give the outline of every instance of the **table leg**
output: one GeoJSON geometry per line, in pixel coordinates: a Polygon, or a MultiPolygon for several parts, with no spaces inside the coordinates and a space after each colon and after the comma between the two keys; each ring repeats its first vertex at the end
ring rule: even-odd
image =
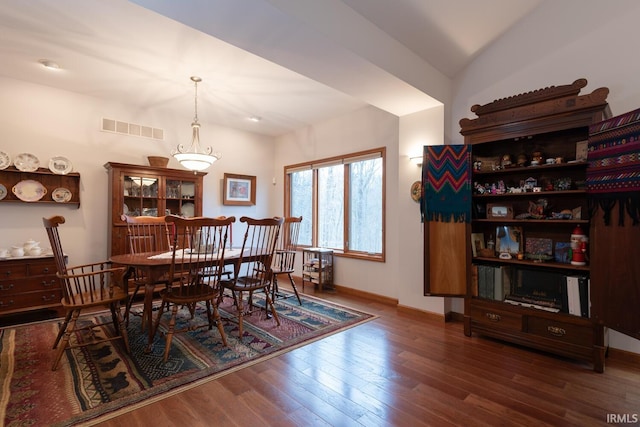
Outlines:
{"type": "MultiPolygon", "coordinates": [[[[148,329],[148,343],[147,348],[144,352],[148,353],[151,351],[151,347],[153,340],[153,299],[153,295],[155,288],[154,284],[147,282],[145,286],[144,304],[142,320],[143,324],[143,328],[145,325],[148,329]]],[[[150,276],[146,276],[150,278],[151,280],[150,276]]]]}

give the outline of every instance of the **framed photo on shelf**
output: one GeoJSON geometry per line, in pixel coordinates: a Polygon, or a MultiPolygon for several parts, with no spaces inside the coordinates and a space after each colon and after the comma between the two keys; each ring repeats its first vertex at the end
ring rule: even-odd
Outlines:
{"type": "Polygon", "coordinates": [[[514,215],[513,214],[513,208],[511,204],[505,203],[500,204],[492,203],[488,203],[486,212],[488,219],[513,219],[514,215]]]}
{"type": "Polygon", "coordinates": [[[480,250],[485,248],[485,244],[484,235],[483,233],[473,233],[471,234],[472,256],[477,257],[480,252],[480,250]]]}
{"type": "Polygon", "coordinates": [[[256,177],[254,176],[224,173],[223,194],[223,205],[245,205],[247,206],[256,204],[256,177]]]}
{"type": "Polygon", "coordinates": [[[523,240],[522,231],[522,227],[516,226],[497,226],[496,231],[496,250],[503,258],[502,254],[516,255],[522,251],[523,240]]]}

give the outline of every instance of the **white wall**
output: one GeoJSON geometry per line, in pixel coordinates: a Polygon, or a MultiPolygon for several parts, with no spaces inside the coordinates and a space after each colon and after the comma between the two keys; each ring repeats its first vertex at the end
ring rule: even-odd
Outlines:
{"type": "MultiPolygon", "coordinates": [[[[470,108],[475,104],[485,104],[494,100],[554,85],[568,84],[579,78],[587,78],[588,84],[581,93],[589,93],[599,87],[607,87],[611,90],[608,99],[613,114],[618,115],[640,107],[640,58],[633,46],[637,36],[637,23],[640,16],[640,2],[633,0],[618,0],[611,2],[572,0],[554,1],[548,0],[481,54],[454,82],[454,97],[451,135],[458,135],[454,142],[462,143],[458,122],[463,117],[473,118],[470,108]]],[[[640,353],[640,342],[612,330],[609,343],[613,347],[640,353]]]]}
{"type": "MultiPolygon", "coordinates": [[[[178,143],[189,143],[191,131],[191,111],[185,111],[184,117],[160,109],[152,111],[135,111],[108,101],[0,77],[0,128],[2,132],[0,151],[6,151],[13,157],[25,151],[38,157],[43,167],[47,167],[49,159],[54,156],[65,156],[73,163],[74,171],[81,174],[81,205],[79,209],[55,204],[0,203],[0,248],[17,245],[31,238],[42,242],[42,246],[49,246],[41,218],[63,214],[67,223],[60,228],[65,250],[70,256],[70,265],[107,259],[108,175],[103,165],[108,161],[147,165],[147,155],[167,156],[178,143]],[[160,141],[100,131],[102,117],[110,118],[165,129],[165,141],[160,141]]],[[[271,216],[278,212],[273,204],[274,188],[272,184],[273,170],[273,150],[271,138],[206,124],[206,115],[201,115],[201,140],[223,154],[222,159],[209,169],[204,181],[204,215],[271,216]],[[257,205],[249,207],[223,206],[221,202],[223,172],[253,175],[257,176],[257,205]]],[[[234,239],[240,239],[241,225],[234,228],[234,239]]],[[[168,167],[181,168],[175,160],[171,159],[168,167]]]]}

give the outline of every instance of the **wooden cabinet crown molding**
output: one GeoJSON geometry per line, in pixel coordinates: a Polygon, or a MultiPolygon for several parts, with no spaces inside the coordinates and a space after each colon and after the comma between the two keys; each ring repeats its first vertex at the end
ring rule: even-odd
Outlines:
{"type": "MultiPolygon", "coordinates": [[[[605,116],[611,116],[607,100],[609,89],[605,87],[599,88],[590,93],[579,95],[580,89],[587,85],[587,79],[578,79],[572,85],[554,86],[506,98],[496,100],[484,105],[475,105],[470,108],[478,117],[474,119],[464,118],[460,120],[461,134],[465,136],[489,130],[494,127],[503,125],[511,128],[511,133],[517,133],[519,128],[518,123],[528,121],[537,121],[533,125],[541,129],[551,126],[553,130],[569,127],[575,127],[593,123],[593,114],[599,114],[605,108],[605,116]],[[565,114],[565,120],[559,119],[561,114],[565,114]]],[[[527,124],[528,132],[534,132],[531,122],[527,124]]]]}

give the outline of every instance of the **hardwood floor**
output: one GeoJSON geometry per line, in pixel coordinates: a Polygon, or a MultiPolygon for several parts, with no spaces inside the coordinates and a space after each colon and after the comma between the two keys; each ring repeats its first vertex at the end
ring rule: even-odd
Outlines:
{"type": "MultiPolygon", "coordinates": [[[[135,410],[99,424],[106,427],[135,426],[449,426],[590,426],[607,425],[607,421],[631,421],[634,426],[640,422],[640,362],[621,351],[611,351],[603,374],[594,373],[589,365],[485,338],[464,336],[462,322],[444,323],[419,313],[407,313],[380,302],[341,294],[322,293],[317,296],[378,315],[377,319],[135,410]]],[[[315,293],[307,287],[306,293],[315,293]]]]}

